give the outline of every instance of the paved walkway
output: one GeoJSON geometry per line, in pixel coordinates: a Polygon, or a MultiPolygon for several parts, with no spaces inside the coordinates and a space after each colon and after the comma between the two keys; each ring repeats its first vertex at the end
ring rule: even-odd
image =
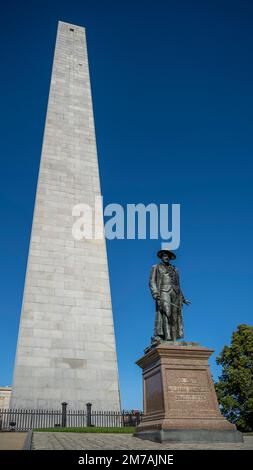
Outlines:
{"type": "Polygon", "coordinates": [[[244,450],[253,450],[253,436],[244,436],[244,443],[232,444],[201,444],[190,443],[186,444],[177,443],[179,444],[171,443],[161,444],[136,438],[129,434],[75,433],[69,433],[59,432],[55,433],[37,432],[33,432],[33,449],[38,450],[178,450],[213,449],[244,450]]]}
{"type": "Polygon", "coordinates": [[[24,445],[27,434],[27,432],[0,432],[0,450],[22,450],[24,445]]]}

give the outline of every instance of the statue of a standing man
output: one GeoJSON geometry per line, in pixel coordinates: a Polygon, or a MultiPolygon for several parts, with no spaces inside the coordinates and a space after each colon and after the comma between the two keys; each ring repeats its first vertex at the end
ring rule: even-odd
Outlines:
{"type": "Polygon", "coordinates": [[[189,301],[185,299],[180,287],[179,275],[177,270],[174,266],[170,264],[170,260],[175,259],[176,255],[172,252],[168,250],[159,250],[157,256],[161,259],[161,263],[153,266],[151,271],[149,284],[152,295],[156,303],[156,313],[154,333],[152,340],[152,345],[162,341],[174,341],[184,337],[182,313],[182,304],[190,305],[189,301]]]}

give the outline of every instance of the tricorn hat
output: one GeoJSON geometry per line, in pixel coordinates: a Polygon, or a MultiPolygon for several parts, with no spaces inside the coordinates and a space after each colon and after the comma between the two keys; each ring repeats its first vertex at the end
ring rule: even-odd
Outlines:
{"type": "Polygon", "coordinates": [[[157,256],[160,258],[161,258],[163,253],[166,253],[169,257],[169,258],[174,260],[175,258],[176,260],[176,255],[172,252],[168,250],[164,249],[166,250],[160,250],[157,252],[157,256]]]}

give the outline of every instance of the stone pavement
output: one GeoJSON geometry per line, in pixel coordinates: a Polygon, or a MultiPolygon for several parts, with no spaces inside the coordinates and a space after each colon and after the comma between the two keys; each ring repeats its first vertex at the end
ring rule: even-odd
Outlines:
{"type": "Polygon", "coordinates": [[[22,450],[24,445],[27,434],[27,432],[0,432],[0,450],[22,450]]]}
{"type": "Polygon", "coordinates": [[[129,434],[78,433],[50,432],[34,432],[33,435],[32,448],[35,450],[196,450],[216,450],[253,450],[253,436],[244,436],[244,443],[229,444],[225,443],[212,444],[194,443],[189,443],[185,444],[179,443],[171,443],[161,444],[139,439],[129,434]]]}

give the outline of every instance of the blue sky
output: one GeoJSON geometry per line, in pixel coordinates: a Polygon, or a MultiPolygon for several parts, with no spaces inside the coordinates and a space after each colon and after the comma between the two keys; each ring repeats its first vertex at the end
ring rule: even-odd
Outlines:
{"type": "MultiPolygon", "coordinates": [[[[57,25],[59,19],[86,27],[102,190],[105,204],[116,202],[124,206],[128,203],[181,203],[181,244],[177,254],[176,264],[181,274],[183,291],[193,304],[184,310],[186,340],[198,342],[215,350],[210,363],[213,376],[217,378],[220,369],[215,365],[215,358],[228,341],[239,323],[252,324],[251,303],[252,275],[252,182],[253,66],[252,57],[253,35],[253,3],[245,1],[212,1],[128,0],[16,1],[11,0],[1,7],[1,71],[0,78],[2,95],[0,119],[1,139],[1,195],[0,268],[1,284],[0,333],[1,355],[0,385],[11,385],[31,225],[57,25]]],[[[124,408],[142,407],[141,370],[134,364],[150,341],[154,319],[154,305],[148,289],[148,279],[151,265],[155,263],[160,241],[119,240],[107,242],[120,378],[122,404],[124,408]]]]}

